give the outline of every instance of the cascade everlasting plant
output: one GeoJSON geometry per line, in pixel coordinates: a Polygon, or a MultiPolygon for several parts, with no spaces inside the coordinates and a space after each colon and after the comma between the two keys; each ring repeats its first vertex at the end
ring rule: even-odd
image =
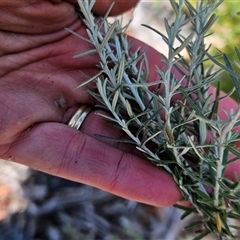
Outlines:
{"type": "MultiPolygon", "coordinates": [[[[111,115],[100,114],[106,119],[126,133],[127,139],[114,139],[135,145],[156,167],[163,168],[172,175],[179,187],[185,200],[191,203],[191,207],[187,208],[181,207],[184,211],[183,218],[192,213],[197,213],[201,218],[187,227],[191,227],[199,225],[203,226],[202,230],[197,234],[196,239],[200,239],[213,232],[221,239],[234,239],[233,229],[240,229],[235,224],[231,225],[230,219],[240,219],[240,183],[236,176],[235,182],[224,177],[225,170],[228,164],[240,158],[240,152],[235,143],[240,141],[240,135],[232,129],[240,124],[240,104],[236,110],[225,111],[226,119],[222,121],[218,113],[219,104],[224,97],[220,96],[221,73],[225,72],[229,74],[233,83],[239,103],[240,95],[239,75],[234,71],[233,63],[231,63],[226,55],[220,52],[217,56],[212,56],[209,52],[210,46],[206,45],[205,40],[209,34],[209,30],[217,17],[213,12],[223,1],[199,0],[194,7],[188,0],[170,1],[175,14],[174,23],[169,23],[167,19],[164,20],[166,35],[149,26],[143,25],[158,34],[168,46],[168,55],[161,60],[165,67],[163,69],[155,68],[160,80],[154,81],[148,78],[148,60],[143,50],[130,51],[131,43],[124,33],[127,26],[122,26],[118,19],[111,23],[107,21],[108,12],[104,18],[95,18],[91,11],[95,1],[78,0],[80,17],[86,26],[88,37],[87,41],[92,45],[92,50],[77,54],[75,58],[95,53],[99,54],[99,73],[78,87],[94,82],[96,86],[88,90],[111,115]],[[182,29],[186,24],[191,24],[191,33],[187,36],[182,35],[182,29]],[[209,92],[210,85],[218,80],[215,98],[209,92]],[[183,75],[180,79],[175,76],[173,68],[183,75]],[[182,54],[183,49],[189,57],[185,59],[182,54]],[[208,68],[204,67],[204,62],[208,62],[208,68]],[[177,48],[174,43],[178,42],[177,48]]],[[[235,54],[240,62],[240,51],[235,47],[235,54]]],[[[83,40],[83,38],[69,29],[68,30],[83,40]]]]}

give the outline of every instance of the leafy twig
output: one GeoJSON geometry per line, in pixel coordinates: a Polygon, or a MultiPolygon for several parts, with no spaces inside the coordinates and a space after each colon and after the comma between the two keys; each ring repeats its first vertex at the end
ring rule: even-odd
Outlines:
{"type": "MultiPolygon", "coordinates": [[[[239,227],[228,225],[229,219],[240,219],[240,184],[225,178],[224,173],[228,163],[240,158],[240,151],[234,147],[234,143],[240,140],[239,134],[232,131],[239,124],[240,107],[235,111],[226,112],[227,120],[222,121],[218,115],[217,109],[221,100],[218,86],[216,96],[214,100],[208,90],[212,82],[219,81],[220,72],[225,71],[229,73],[233,82],[238,96],[240,97],[239,76],[235,71],[226,55],[211,56],[204,40],[209,34],[209,30],[216,19],[214,11],[223,1],[197,1],[195,8],[188,0],[170,1],[175,14],[175,21],[171,24],[165,18],[166,35],[149,26],[143,25],[159,34],[163,39],[169,48],[168,55],[164,61],[165,67],[161,69],[155,68],[162,80],[154,82],[148,79],[148,62],[144,51],[138,48],[135,52],[130,51],[131,43],[123,32],[125,28],[121,26],[118,20],[111,24],[107,20],[107,15],[101,19],[95,19],[91,11],[95,1],[78,0],[83,21],[87,28],[87,33],[93,49],[75,56],[80,57],[95,52],[100,56],[99,73],[84,83],[80,87],[92,81],[96,82],[96,87],[88,91],[106,108],[112,113],[112,117],[101,115],[119,125],[131,140],[128,141],[135,144],[137,149],[143,152],[150,161],[157,166],[163,168],[173,176],[183,194],[184,198],[192,204],[191,208],[185,209],[184,218],[192,212],[196,212],[201,216],[201,220],[191,224],[191,226],[204,225],[204,231],[195,239],[199,239],[210,233],[216,233],[220,239],[227,237],[234,238],[231,229],[239,227]],[[192,24],[192,33],[186,37],[181,34],[182,27],[189,23],[192,24]],[[174,68],[178,69],[183,74],[181,79],[177,79],[174,74],[174,68]],[[211,62],[212,66],[205,70],[203,66],[206,61],[211,62]],[[186,50],[189,59],[184,58],[181,54],[182,50],[186,50]],[[156,149],[149,148],[149,142],[154,142],[156,149]],[[232,160],[228,161],[229,152],[233,155],[232,160]],[[177,96],[179,100],[175,103],[172,98],[177,96]],[[179,46],[175,49],[174,44],[178,40],[179,46]],[[212,192],[207,191],[206,187],[212,188],[212,192]],[[154,90],[150,91],[148,86],[152,86],[154,90]],[[220,66],[220,70],[215,70],[216,66],[220,66]],[[224,63],[218,59],[222,58],[224,63]]],[[[235,49],[236,53],[240,60],[239,50],[235,49]]]]}

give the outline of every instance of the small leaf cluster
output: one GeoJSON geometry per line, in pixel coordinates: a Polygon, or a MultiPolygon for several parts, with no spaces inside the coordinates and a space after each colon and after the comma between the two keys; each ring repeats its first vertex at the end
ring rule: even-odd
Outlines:
{"type": "MultiPolygon", "coordinates": [[[[218,114],[219,105],[226,96],[220,95],[220,85],[219,74],[224,71],[229,74],[240,102],[240,95],[239,76],[235,71],[228,57],[224,54],[213,56],[209,53],[210,46],[206,46],[205,39],[210,35],[209,30],[217,18],[214,11],[223,1],[211,1],[199,0],[194,7],[188,0],[170,1],[176,17],[171,24],[165,18],[166,35],[149,26],[143,25],[156,32],[164,40],[168,47],[168,55],[160,60],[164,68],[155,67],[160,80],[149,79],[149,69],[146,51],[139,48],[133,52],[131,42],[124,33],[127,26],[121,26],[119,19],[110,24],[107,20],[108,12],[104,18],[95,18],[91,11],[95,1],[79,0],[81,17],[87,28],[88,39],[84,38],[69,30],[78,37],[87,41],[93,46],[92,50],[77,54],[75,58],[83,57],[89,54],[99,54],[99,73],[78,87],[82,87],[90,82],[94,82],[96,86],[88,90],[92,95],[109,114],[100,114],[113,125],[122,129],[126,134],[126,139],[109,139],[127,142],[136,146],[153,164],[164,169],[172,175],[183,195],[185,200],[191,203],[192,207],[184,209],[183,218],[194,212],[200,216],[200,220],[193,223],[188,227],[203,225],[204,229],[195,239],[200,239],[210,233],[216,233],[220,238],[227,237],[235,238],[231,230],[239,227],[229,224],[229,219],[240,219],[240,184],[238,180],[234,181],[225,178],[224,174],[228,164],[240,158],[240,153],[235,143],[240,140],[239,133],[233,131],[240,123],[240,105],[229,112],[225,111],[226,117],[223,121],[218,114]],[[192,32],[187,36],[182,35],[182,28],[188,24],[192,25],[192,32]],[[211,83],[218,81],[214,95],[209,91],[211,83]],[[188,55],[187,61],[181,54],[184,49],[188,55]],[[206,61],[210,62],[208,70],[203,68],[206,61]],[[177,41],[178,46],[174,47],[177,41]]],[[[235,47],[236,54],[240,62],[240,51],[235,47]]]]}

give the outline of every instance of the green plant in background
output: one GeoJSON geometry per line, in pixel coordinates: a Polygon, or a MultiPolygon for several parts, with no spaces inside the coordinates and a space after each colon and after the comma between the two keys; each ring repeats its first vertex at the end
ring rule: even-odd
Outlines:
{"type": "MultiPolygon", "coordinates": [[[[238,61],[234,51],[234,46],[240,47],[240,30],[239,26],[240,20],[240,5],[235,1],[223,1],[223,3],[217,8],[215,12],[218,17],[216,22],[210,30],[214,33],[213,39],[214,45],[210,50],[212,54],[217,54],[221,51],[225,53],[233,64],[234,70],[240,75],[239,66],[236,62],[238,61]]],[[[232,92],[234,85],[233,85],[231,80],[229,76],[226,72],[222,72],[219,78],[222,78],[220,89],[226,93],[231,93],[231,97],[237,100],[236,92],[232,92]]],[[[193,5],[196,4],[196,0],[189,0],[193,5]]],[[[207,62],[204,67],[210,67],[207,62]]],[[[213,83],[214,87],[218,83],[213,83]]]]}
{"type": "MultiPolygon", "coordinates": [[[[219,44],[221,51],[227,54],[232,63],[237,62],[237,58],[234,52],[234,46],[240,47],[240,30],[239,26],[240,20],[240,5],[235,1],[224,1],[222,5],[216,10],[216,14],[218,15],[218,19],[215,25],[213,26],[212,31],[214,31],[214,35],[216,40],[219,44]]],[[[229,77],[225,72],[220,77],[225,80],[221,82],[221,89],[225,92],[230,92],[234,86],[233,85],[229,77]]],[[[237,73],[240,73],[239,69],[239,65],[233,67],[237,73]]],[[[237,99],[236,93],[233,93],[232,98],[237,99]]],[[[215,54],[219,51],[216,49],[212,49],[215,54]]]]}
{"type": "MultiPolygon", "coordinates": [[[[78,87],[82,87],[90,82],[95,82],[95,87],[88,90],[111,115],[100,114],[105,118],[124,131],[128,137],[126,140],[114,139],[118,141],[124,141],[134,145],[155,165],[164,169],[172,175],[183,195],[185,200],[191,203],[192,207],[184,208],[183,218],[194,212],[200,216],[200,220],[193,223],[188,227],[199,225],[204,227],[195,239],[200,239],[213,232],[221,239],[225,237],[235,238],[231,230],[240,228],[230,224],[229,219],[240,219],[240,183],[237,178],[235,183],[223,176],[228,164],[240,158],[240,152],[235,146],[235,142],[240,140],[238,133],[234,133],[232,129],[240,123],[240,104],[235,111],[226,112],[227,120],[221,120],[218,114],[218,106],[221,99],[219,95],[219,84],[216,90],[216,98],[212,99],[208,91],[210,84],[219,80],[220,73],[227,72],[235,88],[238,102],[240,101],[240,87],[238,82],[239,74],[235,72],[230,60],[225,54],[211,55],[205,42],[210,28],[216,20],[215,9],[219,7],[222,1],[197,1],[195,8],[188,0],[170,1],[175,14],[174,22],[170,23],[165,19],[166,36],[150,26],[144,26],[158,33],[168,46],[168,54],[163,61],[165,69],[156,68],[160,80],[154,81],[148,78],[148,60],[143,50],[130,51],[131,44],[124,34],[125,27],[121,26],[118,19],[111,24],[107,22],[107,15],[102,18],[95,19],[91,11],[95,1],[79,0],[81,16],[86,26],[89,39],[85,39],[94,47],[86,52],[77,54],[75,58],[95,53],[99,54],[99,73],[78,87]],[[192,24],[192,33],[186,37],[181,34],[181,29],[188,23],[192,24]],[[183,75],[179,80],[173,72],[177,70],[183,75]],[[188,61],[181,54],[184,49],[188,54],[188,61]],[[210,67],[205,71],[202,65],[207,61],[210,67]],[[176,49],[174,45],[175,41],[179,41],[179,45],[176,49]],[[187,9],[189,16],[185,15],[183,9],[187,9]],[[213,190],[207,192],[206,187],[213,190]],[[217,65],[220,69],[215,71],[217,65]],[[178,100],[173,101],[177,96],[178,100]]],[[[240,62],[240,51],[235,47],[235,52],[238,62],[240,62]]],[[[73,33],[80,38],[84,38],[73,33]]]]}
{"type": "Polygon", "coordinates": [[[240,46],[240,37],[239,39],[240,31],[239,24],[237,23],[240,23],[240,5],[235,1],[224,1],[219,8],[216,9],[216,14],[218,15],[218,19],[216,23],[212,28],[216,37],[216,39],[220,42],[221,50],[222,51],[226,53],[230,56],[232,56],[236,59],[236,58],[237,57],[233,56],[233,53],[234,46],[240,46]]]}

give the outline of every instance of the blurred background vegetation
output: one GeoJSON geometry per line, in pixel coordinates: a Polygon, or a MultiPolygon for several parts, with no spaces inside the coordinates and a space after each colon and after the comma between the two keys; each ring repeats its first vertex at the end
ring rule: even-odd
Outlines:
{"type": "MultiPolygon", "coordinates": [[[[229,58],[235,66],[235,70],[240,73],[240,63],[236,62],[237,58],[235,52],[234,47],[240,48],[240,26],[239,28],[240,20],[240,5],[238,0],[225,0],[218,8],[215,12],[218,18],[212,28],[212,32],[215,33],[210,37],[206,39],[212,44],[211,53],[214,54],[219,54],[219,51],[225,53],[229,58]]],[[[230,92],[233,87],[229,76],[223,73],[220,78],[221,82],[221,89],[225,92],[230,92]]],[[[164,7],[166,1],[154,1],[153,5],[159,13],[160,9],[164,7]]],[[[189,0],[193,5],[198,1],[195,0],[189,0]]],[[[235,93],[231,97],[236,98],[235,93]]],[[[208,67],[207,62],[205,67],[208,67]]]]}
{"type": "MultiPolygon", "coordinates": [[[[240,48],[240,30],[239,26],[240,20],[240,5],[238,1],[230,0],[225,0],[219,7],[216,11],[218,18],[215,24],[212,28],[216,42],[216,44],[214,40],[213,44],[215,48],[211,49],[215,53],[217,53],[217,48],[228,56],[235,65],[235,70],[240,73],[240,63],[235,61],[238,59],[236,58],[234,47],[240,48]]],[[[223,73],[221,77],[221,87],[224,92],[230,92],[233,87],[229,76],[223,73]]],[[[237,98],[234,93],[232,97],[237,98]]]]}

